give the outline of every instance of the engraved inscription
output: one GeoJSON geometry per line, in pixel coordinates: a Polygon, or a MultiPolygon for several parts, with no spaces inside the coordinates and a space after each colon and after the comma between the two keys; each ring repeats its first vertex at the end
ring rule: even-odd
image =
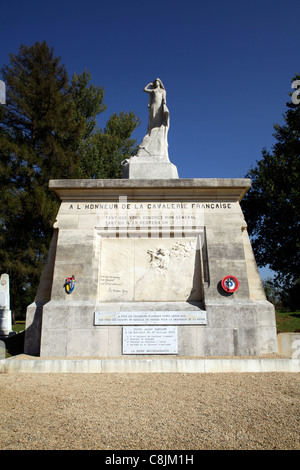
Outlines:
{"type": "Polygon", "coordinates": [[[123,327],[123,354],[177,354],[178,352],[177,327],[166,326],[164,327],[123,327]]]}
{"type": "Polygon", "coordinates": [[[202,310],[196,311],[171,311],[168,310],[164,311],[126,311],[110,312],[96,311],[95,314],[94,325],[130,325],[153,324],[151,325],[160,324],[174,324],[178,325],[182,324],[197,325],[205,325],[207,321],[206,311],[202,310]]]}
{"type": "Polygon", "coordinates": [[[122,285],[121,280],[120,282],[121,277],[117,275],[102,275],[101,278],[101,285],[105,285],[108,286],[110,285],[114,286],[118,286],[122,285]]]}

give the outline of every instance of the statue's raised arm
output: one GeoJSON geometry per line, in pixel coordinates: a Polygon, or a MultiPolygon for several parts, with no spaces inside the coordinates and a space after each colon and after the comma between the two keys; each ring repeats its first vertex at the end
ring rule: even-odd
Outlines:
{"type": "Polygon", "coordinates": [[[153,83],[151,82],[145,86],[143,90],[145,92],[152,93],[152,89],[153,83]],[[150,85],[151,87],[149,90],[150,85]]]}

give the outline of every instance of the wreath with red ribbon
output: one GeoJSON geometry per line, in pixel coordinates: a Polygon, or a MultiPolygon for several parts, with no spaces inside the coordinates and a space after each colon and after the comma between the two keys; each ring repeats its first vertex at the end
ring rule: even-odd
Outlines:
{"type": "Polygon", "coordinates": [[[237,291],[239,287],[239,283],[238,279],[235,276],[229,275],[227,276],[226,276],[222,279],[221,283],[223,290],[229,293],[232,293],[237,291]]]}

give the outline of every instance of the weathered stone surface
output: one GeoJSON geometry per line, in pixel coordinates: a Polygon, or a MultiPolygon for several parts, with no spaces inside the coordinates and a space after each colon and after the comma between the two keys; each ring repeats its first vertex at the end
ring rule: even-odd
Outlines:
{"type": "Polygon", "coordinates": [[[37,351],[44,356],[92,356],[115,357],[122,355],[122,325],[94,325],[94,312],[181,310],[206,311],[207,321],[206,325],[176,325],[178,336],[178,356],[255,355],[277,351],[275,316],[273,306],[266,300],[248,236],[246,225],[239,202],[251,185],[248,179],[145,179],[129,180],[52,180],[48,186],[62,199],[55,226],[55,236],[35,303],[28,308],[27,319],[26,352],[37,351]],[[221,279],[227,275],[235,275],[241,284],[235,293],[226,293],[221,286],[221,279]],[[64,288],[66,278],[73,275],[76,279],[74,291],[69,295],[64,288]]]}
{"type": "Polygon", "coordinates": [[[178,239],[174,238],[164,239],[143,239],[139,238],[115,239],[103,239],[101,245],[100,297],[100,301],[164,301],[168,302],[179,301],[201,301],[200,262],[196,237],[192,239],[178,239]]]}
{"type": "Polygon", "coordinates": [[[135,156],[123,162],[122,163],[122,178],[137,179],[143,179],[147,177],[152,180],[157,178],[170,179],[174,178],[175,179],[179,177],[177,167],[168,160],[161,160],[152,156],[141,155],[139,156],[135,156]]]}
{"type": "Polygon", "coordinates": [[[279,354],[290,357],[294,360],[299,360],[300,358],[300,333],[281,333],[279,334],[278,335],[278,350],[279,354]]]}
{"type": "MultiPolygon", "coordinates": [[[[69,179],[49,180],[49,188],[63,200],[66,196],[69,200],[71,196],[80,195],[83,200],[89,196],[105,197],[111,188],[111,194],[116,195],[115,190],[120,191],[119,196],[123,192],[128,195],[143,195],[147,189],[151,188],[151,194],[155,194],[161,190],[166,191],[166,195],[175,190],[181,193],[182,198],[188,195],[211,196],[217,199],[226,199],[226,196],[240,201],[246,193],[251,188],[251,180],[246,178],[181,178],[177,180],[159,178],[154,180],[142,179],[137,181],[118,179],[69,179]],[[99,188],[103,188],[104,192],[99,194],[99,188]]],[[[159,194],[165,194],[160,192],[159,194]]]]}

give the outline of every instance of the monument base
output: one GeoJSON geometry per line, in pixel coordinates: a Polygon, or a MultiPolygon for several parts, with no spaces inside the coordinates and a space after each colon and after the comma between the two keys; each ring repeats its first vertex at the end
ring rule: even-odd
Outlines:
{"type": "MultiPolygon", "coordinates": [[[[175,355],[179,357],[244,356],[255,356],[277,352],[276,326],[273,305],[266,301],[252,302],[207,302],[205,311],[202,304],[181,302],[162,303],[158,302],[134,303],[120,303],[67,302],[51,301],[43,307],[43,330],[40,352],[41,357],[113,357],[149,355],[175,355]]],[[[25,351],[28,355],[33,352],[25,351]]]]}
{"type": "Polygon", "coordinates": [[[49,357],[109,357],[163,355],[183,357],[238,356],[256,356],[278,352],[274,306],[266,298],[247,232],[247,228],[239,202],[250,186],[250,181],[245,179],[164,179],[138,180],[59,180],[50,182],[50,187],[62,201],[59,211],[48,258],[35,301],[27,310],[25,342],[25,354],[49,357]],[[238,283],[233,291],[224,290],[224,280],[232,276],[238,283]],[[75,277],[74,290],[67,289],[66,280],[75,277]]]}

